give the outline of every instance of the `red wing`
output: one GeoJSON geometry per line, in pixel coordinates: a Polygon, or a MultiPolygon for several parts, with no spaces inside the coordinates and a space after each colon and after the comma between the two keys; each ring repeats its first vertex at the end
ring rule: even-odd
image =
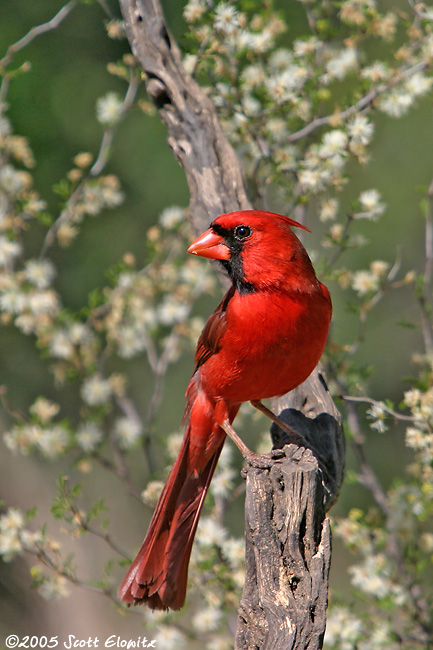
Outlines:
{"type": "Polygon", "coordinates": [[[227,306],[235,291],[233,286],[225,296],[214,312],[210,316],[207,321],[199,338],[195,358],[195,372],[205,361],[219,350],[221,339],[227,328],[226,311],[227,306]]]}

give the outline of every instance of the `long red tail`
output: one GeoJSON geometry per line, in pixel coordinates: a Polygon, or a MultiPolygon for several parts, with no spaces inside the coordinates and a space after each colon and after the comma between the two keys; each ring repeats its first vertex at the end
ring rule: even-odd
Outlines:
{"type": "MultiPolygon", "coordinates": [[[[188,424],[179,454],[171,470],[142,545],[118,591],[119,598],[129,604],[145,603],[153,609],[168,609],[177,610],[181,608],[185,600],[189,559],[200,514],[226,435],[218,428],[218,434],[213,436],[212,452],[205,465],[191,461],[196,455],[195,445],[191,441],[191,425],[188,424]]],[[[208,454],[203,453],[202,460],[208,454]]]]}

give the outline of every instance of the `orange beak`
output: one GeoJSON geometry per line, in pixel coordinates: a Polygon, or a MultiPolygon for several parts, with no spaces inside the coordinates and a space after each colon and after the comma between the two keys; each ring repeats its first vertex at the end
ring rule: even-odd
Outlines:
{"type": "Polygon", "coordinates": [[[220,260],[230,260],[230,251],[224,241],[224,238],[217,234],[210,228],[201,235],[188,247],[187,252],[188,253],[208,258],[220,260]]]}

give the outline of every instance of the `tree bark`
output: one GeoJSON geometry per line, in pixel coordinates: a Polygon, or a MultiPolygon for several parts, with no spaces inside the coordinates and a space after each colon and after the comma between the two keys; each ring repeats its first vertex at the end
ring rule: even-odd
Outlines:
{"type": "Polygon", "coordinates": [[[246,467],[246,580],[238,613],[238,622],[235,646],[236,650],[257,649],[268,650],[317,650],[322,648],[326,621],[328,579],[331,557],[331,534],[326,512],[336,499],[342,482],[344,466],[344,438],[339,414],[328,391],[322,371],[317,367],[308,380],[286,396],[273,400],[272,407],[305,440],[305,446],[292,445],[284,433],[274,424],[271,428],[274,449],[284,449],[284,459],[267,470],[246,467]]]}
{"type": "MultiPolygon", "coordinates": [[[[284,447],[284,456],[268,470],[246,467],[246,580],[238,615],[238,626],[235,643],[235,649],[259,648],[316,650],[322,647],[326,618],[328,576],[331,554],[330,529],[325,512],[337,496],[343,476],[344,446],[340,419],[321,372],[317,369],[306,382],[283,398],[273,401],[273,409],[289,421],[305,439],[305,446],[289,444],[274,425],[271,430],[275,449],[284,447]]],[[[167,29],[159,0],[119,0],[131,49],[146,75],[146,89],[168,130],[168,144],[185,171],[190,191],[189,217],[196,231],[204,230],[214,218],[225,212],[252,207],[247,196],[244,175],[239,159],[225,136],[212,103],[200,87],[183,69],[180,50],[167,29]]]]}

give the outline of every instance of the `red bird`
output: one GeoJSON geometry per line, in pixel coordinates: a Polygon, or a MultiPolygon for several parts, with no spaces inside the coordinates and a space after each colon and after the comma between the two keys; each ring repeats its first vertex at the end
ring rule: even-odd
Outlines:
{"type": "Polygon", "coordinates": [[[218,260],[228,272],[233,285],[208,320],[199,339],[195,359],[195,370],[187,388],[185,417],[187,424],[182,446],[171,470],[142,545],[119,589],[119,598],[129,604],[145,603],[153,609],[180,609],[185,600],[189,559],[201,509],[227,434],[237,443],[247,460],[257,458],[238,437],[231,425],[242,402],[249,401],[261,409],[260,400],[284,394],[293,389],[306,379],[318,363],[326,342],[332,310],[329,292],[318,280],[306,251],[290,226],[308,229],[289,218],[269,212],[246,210],[225,214],[214,220],[209,229],[189,246],[188,253],[218,260]]]}

